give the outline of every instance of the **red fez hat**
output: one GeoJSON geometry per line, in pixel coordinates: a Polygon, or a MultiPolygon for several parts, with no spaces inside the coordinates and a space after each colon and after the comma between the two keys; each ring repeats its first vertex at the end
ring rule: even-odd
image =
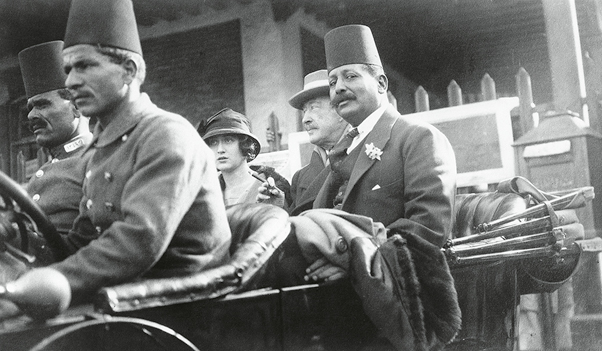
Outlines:
{"type": "Polygon", "coordinates": [[[324,37],[326,60],[328,72],[338,67],[349,64],[374,64],[382,67],[382,65],[372,33],[369,27],[362,25],[345,25],[331,30],[324,37]]]}
{"type": "Polygon", "coordinates": [[[249,136],[255,145],[255,157],[259,154],[261,147],[260,143],[256,136],[250,132],[250,123],[246,116],[229,108],[224,108],[206,120],[202,120],[197,130],[203,139],[204,140],[215,136],[229,134],[239,134],[249,136]]]}
{"type": "Polygon", "coordinates": [[[65,48],[80,44],[103,45],[128,50],[142,55],[142,51],[135,17],[132,0],[72,0],[65,35],[65,48]]]}
{"type": "Polygon", "coordinates": [[[52,41],[29,47],[19,52],[18,56],[27,98],[30,98],[36,95],[54,90],[65,88],[66,76],[63,69],[62,51],[63,45],[63,41],[52,41]]]}
{"type": "Polygon", "coordinates": [[[297,93],[289,99],[289,104],[293,107],[301,110],[307,101],[319,96],[329,96],[328,72],[325,70],[318,70],[305,76],[303,90],[297,93]]]}

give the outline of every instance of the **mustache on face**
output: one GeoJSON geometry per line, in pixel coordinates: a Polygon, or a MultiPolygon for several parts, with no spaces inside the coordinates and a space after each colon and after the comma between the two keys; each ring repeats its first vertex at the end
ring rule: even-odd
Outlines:
{"type": "Polygon", "coordinates": [[[306,131],[309,131],[313,126],[311,121],[308,121],[303,123],[303,126],[306,131]]]}
{"type": "Polygon", "coordinates": [[[348,93],[344,93],[342,94],[338,94],[332,99],[330,103],[331,107],[336,108],[340,102],[347,100],[351,100],[355,99],[355,96],[352,94],[348,93]]]}
{"type": "Polygon", "coordinates": [[[28,120],[27,124],[27,128],[33,133],[34,133],[36,129],[45,128],[48,123],[42,119],[38,118],[34,118],[30,120],[28,120]]]}

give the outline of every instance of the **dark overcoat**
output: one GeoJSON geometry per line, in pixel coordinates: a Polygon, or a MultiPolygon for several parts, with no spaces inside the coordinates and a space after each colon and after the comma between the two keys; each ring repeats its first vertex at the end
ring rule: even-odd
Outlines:
{"type": "Polygon", "coordinates": [[[304,211],[312,208],[313,203],[325,180],[328,175],[329,171],[326,167],[318,151],[313,151],[309,163],[295,173],[292,178],[291,183],[291,193],[292,203],[289,207],[289,211],[290,215],[297,215],[304,211]]]}

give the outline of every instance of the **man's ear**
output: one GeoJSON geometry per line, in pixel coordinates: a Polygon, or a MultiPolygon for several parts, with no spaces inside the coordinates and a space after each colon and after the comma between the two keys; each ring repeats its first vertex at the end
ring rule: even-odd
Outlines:
{"type": "Polygon", "coordinates": [[[388,90],[388,79],[386,75],[384,74],[382,74],[377,77],[379,87],[378,88],[379,93],[381,93],[386,94],[386,93],[388,90]]]}
{"type": "Polygon", "coordinates": [[[126,84],[130,84],[134,79],[136,77],[138,68],[136,63],[131,59],[127,59],[123,64],[124,70],[125,70],[124,77],[126,84]]]}

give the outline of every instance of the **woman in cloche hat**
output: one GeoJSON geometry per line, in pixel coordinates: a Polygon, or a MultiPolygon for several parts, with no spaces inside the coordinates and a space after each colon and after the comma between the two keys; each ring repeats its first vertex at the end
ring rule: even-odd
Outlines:
{"type": "MultiPolygon", "coordinates": [[[[259,187],[262,183],[250,174],[266,172],[267,167],[263,166],[255,172],[248,164],[259,154],[261,147],[257,137],[250,132],[250,123],[245,116],[226,107],[199,125],[198,129],[199,133],[214,153],[217,169],[221,172],[220,179],[225,205],[229,206],[240,203],[255,203],[259,187]]],[[[283,202],[280,207],[284,206],[283,202]]]]}

